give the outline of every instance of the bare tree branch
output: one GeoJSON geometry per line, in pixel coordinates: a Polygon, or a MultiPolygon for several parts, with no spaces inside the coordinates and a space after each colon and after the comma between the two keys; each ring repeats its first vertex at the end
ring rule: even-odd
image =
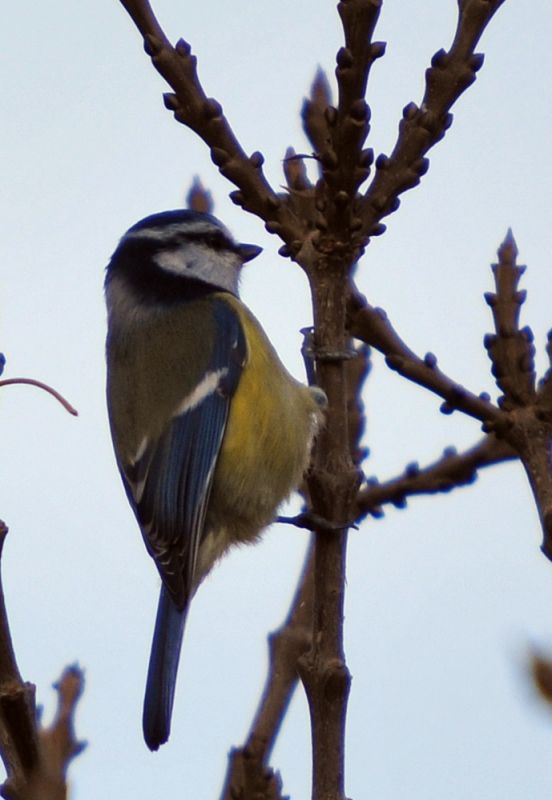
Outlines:
{"type": "Polygon", "coordinates": [[[228,769],[221,800],[233,800],[238,797],[242,800],[281,800],[281,782],[278,775],[268,768],[268,761],[286,712],[298,682],[297,663],[300,656],[307,651],[311,643],[312,630],[314,555],[314,539],[311,540],[305,562],[288,615],[283,625],[269,636],[269,667],[264,690],[244,747],[230,751],[228,769]]]}
{"type": "Polygon", "coordinates": [[[437,357],[432,353],[427,353],[423,359],[416,355],[406,344],[394,329],[384,309],[372,307],[363,296],[355,292],[350,298],[349,307],[349,328],[351,335],[365,342],[383,354],[389,367],[403,376],[438,395],[445,401],[441,407],[442,413],[451,413],[455,410],[459,410],[481,421],[487,425],[499,426],[504,423],[505,417],[502,411],[492,404],[486,394],[475,395],[443,373],[437,366],[437,357]]]}
{"type": "Polygon", "coordinates": [[[70,762],[83,751],[87,743],[76,740],[74,729],[74,715],[84,687],[84,676],[82,671],[76,664],[64,670],[59,680],[54,686],[58,696],[56,713],[51,726],[40,730],[40,766],[31,777],[27,800],[66,800],[67,794],[66,775],[70,762]]]}
{"type": "Polygon", "coordinates": [[[397,141],[390,156],[380,155],[375,161],[376,173],[361,203],[362,235],[380,235],[386,229],[380,220],[398,208],[400,194],[417,185],[429,166],[429,161],[424,157],[428,150],[441,139],[452,123],[451,107],[465,90],[474,82],[477,72],[483,64],[483,55],[474,52],[484,30],[504,0],[458,0],[459,13],[456,32],[450,51],[440,50],[433,56],[430,68],[426,72],[426,83],[424,95],[420,107],[411,102],[404,108],[397,141]]]}
{"type": "Polygon", "coordinates": [[[507,443],[496,438],[493,434],[488,434],[478,443],[466,451],[458,454],[454,448],[446,448],[441,459],[421,469],[416,461],[409,464],[401,475],[381,483],[374,479],[369,479],[366,486],[361,489],[358,496],[358,518],[370,515],[377,517],[383,516],[383,506],[390,503],[398,508],[405,508],[407,497],[423,494],[445,493],[457,488],[471,484],[476,480],[479,469],[516,458],[517,454],[507,443]]]}
{"type": "MultiPolygon", "coordinates": [[[[14,655],[2,586],[0,581],[0,754],[8,777],[0,789],[0,794],[7,800],[66,800],[66,771],[71,760],[82,750],[83,745],[75,741],[73,730],[73,717],[76,705],[82,689],[82,673],[75,667],[65,671],[58,685],[58,712],[51,728],[41,729],[38,724],[35,702],[35,688],[33,684],[23,682],[14,655]]],[[[8,530],[4,523],[0,522],[0,557],[8,530]]]]}
{"type": "Polygon", "coordinates": [[[9,800],[25,800],[30,778],[37,771],[39,763],[39,755],[36,726],[35,685],[28,683],[11,683],[3,679],[0,688],[0,753],[6,770],[7,780],[0,788],[0,794],[9,800]]]}
{"type": "MultiPolygon", "coordinates": [[[[3,797],[18,800],[22,787],[27,785],[29,775],[36,769],[39,762],[39,750],[38,733],[36,728],[35,685],[23,682],[16,661],[11,638],[2,584],[0,579],[0,753],[7,775],[7,780],[0,790],[3,797]]],[[[8,530],[4,523],[0,521],[0,560],[8,530]]]]}
{"type": "Polygon", "coordinates": [[[538,510],[543,532],[542,552],[552,561],[552,464],[550,456],[552,449],[552,395],[549,384],[550,376],[546,373],[537,393],[535,389],[533,334],[529,328],[519,329],[519,314],[521,305],[525,299],[525,292],[519,292],[517,288],[518,282],[525,268],[516,266],[517,247],[510,230],[498,251],[498,263],[492,266],[495,282],[495,293],[487,293],[486,298],[492,309],[496,334],[487,336],[485,341],[492,363],[497,384],[504,394],[500,401],[501,407],[507,411],[506,424],[501,426],[500,434],[517,452],[525,468],[538,510]]]}
{"type": "Polygon", "coordinates": [[[493,272],[497,289],[495,293],[486,293],[485,298],[493,313],[496,334],[488,334],[485,338],[484,343],[492,363],[492,371],[498,386],[505,394],[499,400],[499,406],[507,410],[533,403],[536,397],[535,380],[533,334],[529,327],[519,330],[519,318],[521,307],[526,297],[526,291],[517,291],[517,285],[526,267],[516,265],[517,247],[510,229],[498,252],[500,262],[492,265],[493,272]]]}
{"type": "Polygon", "coordinates": [[[210,148],[212,159],[223,175],[238,187],[238,191],[231,194],[231,199],[237,204],[265,221],[267,230],[278,234],[288,246],[305,235],[305,230],[270,186],[263,173],[263,157],[259,151],[247,156],[237,139],[217,100],[207,97],[200,83],[197,72],[197,58],[192,55],[190,45],[181,38],[173,48],[160,26],[147,0],[121,0],[143,37],[145,50],[150,57],[154,66],[174,91],[165,95],[165,105],[173,112],[176,119],[196,132],[210,148]]]}
{"type": "Polygon", "coordinates": [[[328,116],[333,116],[336,112],[335,108],[330,111],[332,100],[332,93],[326,73],[319,67],[316,72],[314,80],[311,86],[310,95],[304,100],[301,112],[304,131],[315,152],[314,157],[320,160],[320,155],[326,151],[331,141],[331,133],[328,121],[328,116]]]}

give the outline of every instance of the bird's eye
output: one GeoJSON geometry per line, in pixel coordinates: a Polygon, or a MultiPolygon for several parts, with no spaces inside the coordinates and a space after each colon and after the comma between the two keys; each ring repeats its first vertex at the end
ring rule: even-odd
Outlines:
{"type": "Polygon", "coordinates": [[[209,234],[208,239],[209,245],[215,249],[219,250],[224,249],[228,249],[229,245],[227,238],[221,231],[216,231],[209,234]]]}

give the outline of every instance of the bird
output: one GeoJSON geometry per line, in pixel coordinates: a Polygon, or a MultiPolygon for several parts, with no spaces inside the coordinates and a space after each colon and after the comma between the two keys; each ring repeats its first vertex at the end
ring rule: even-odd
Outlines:
{"type": "Polygon", "coordinates": [[[261,532],[274,520],[278,507],[298,486],[308,466],[313,439],[323,422],[326,397],[320,388],[299,383],[287,371],[257,319],[239,297],[238,286],[242,267],[262,251],[257,245],[238,243],[218,218],[187,208],[155,213],[137,222],[122,236],[106,268],[107,337],[106,342],[108,416],[117,466],[149,555],[153,558],[162,581],[146,682],[142,723],[145,742],[153,752],[168,740],[182,640],[190,601],[213,565],[232,545],[258,541],[261,532]]]}

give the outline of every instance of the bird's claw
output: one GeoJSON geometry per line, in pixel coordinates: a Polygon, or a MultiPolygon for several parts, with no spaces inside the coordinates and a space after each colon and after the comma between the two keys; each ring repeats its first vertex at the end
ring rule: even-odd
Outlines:
{"type": "Polygon", "coordinates": [[[315,530],[327,533],[335,533],[346,528],[350,528],[359,529],[354,521],[343,523],[339,523],[331,521],[316,513],[311,511],[306,511],[292,517],[280,516],[276,517],[277,522],[293,525],[300,528],[311,530],[315,530]]]}

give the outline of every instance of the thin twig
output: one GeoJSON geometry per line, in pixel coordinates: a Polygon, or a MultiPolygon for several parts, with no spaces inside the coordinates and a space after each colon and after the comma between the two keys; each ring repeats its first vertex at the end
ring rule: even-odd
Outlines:
{"type": "Polygon", "coordinates": [[[86,743],[75,739],[74,718],[78,702],[82,694],[84,686],[84,674],[77,664],[65,669],[54,687],[57,692],[57,707],[52,725],[40,731],[40,768],[32,777],[29,795],[29,800],[66,800],[67,793],[66,774],[71,761],[85,749],[86,743]]]}
{"type": "Polygon", "coordinates": [[[511,229],[498,250],[498,263],[491,265],[496,285],[496,293],[489,292],[485,294],[485,299],[492,310],[496,333],[485,336],[484,344],[492,363],[492,371],[498,386],[504,394],[498,401],[500,408],[508,409],[527,406],[536,400],[533,334],[530,328],[526,327],[520,330],[519,321],[521,307],[526,298],[526,291],[518,291],[518,283],[526,268],[516,264],[518,250],[511,229]]]}
{"type": "Polygon", "coordinates": [[[173,48],[147,0],[121,0],[122,4],[132,18],[144,39],[144,47],[154,66],[174,91],[164,96],[166,107],[174,113],[175,119],[194,130],[210,148],[212,159],[221,173],[239,189],[230,195],[233,202],[264,220],[268,231],[278,234],[290,247],[305,234],[305,229],[282,201],[267,181],[262,168],[264,159],[261,153],[255,152],[247,156],[223,113],[220,102],[207,96],[199,80],[196,57],[192,55],[190,45],[181,38],[173,48]]]}
{"type": "Polygon", "coordinates": [[[487,335],[485,343],[493,365],[493,372],[498,386],[505,393],[499,402],[505,412],[506,425],[501,426],[500,434],[516,450],[525,469],[536,502],[543,533],[542,551],[552,561],[552,466],[550,455],[552,448],[552,396],[549,385],[549,373],[545,377],[536,393],[535,387],[533,335],[529,327],[519,328],[520,308],[525,299],[525,291],[518,291],[518,281],[526,268],[516,265],[517,247],[510,230],[498,250],[498,263],[492,265],[495,282],[495,293],[487,293],[486,298],[492,310],[496,333],[487,335]]]}
{"type": "Polygon", "coordinates": [[[479,469],[492,465],[517,458],[515,451],[505,442],[496,438],[493,434],[489,434],[471,448],[458,454],[454,448],[446,448],[442,457],[435,462],[423,468],[416,462],[409,463],[403,473],[395,478],[380,483],[373,479],[369,479],[366,486],[361,489],[358,496],[358,517],[362,518],[368,514],[378,518],[383,516],[383,505],[391,504],[398,508],[404,508],[408,497],[423,494],[447,493],[457,488],[471,484],[476,480],[479,469]]]}
{"type": "Polygon", "coordinates": [[[483,422],[487,426],[499,427],[506,419],[502,411],[491,403],[487,395],[475,395],[449,377],[438,368],[436,355],[428,352],[422,359],[411,350],[394,329],[384,309],[372,307],[362,295],[356,293],[351,296],[349,307],[349,328],[350,334],[372,346],[384,355],[388,366],[403,376],[438,395],[445,401],[440,408],[443,413],[451,413],[455,410],[461,411],[483,422]]]}
{"type": "MultiPolygon", "coordinates": [[[[28,783],[29,777],[37,767],[39,760],[39,748],[35,702],[35,688],[33,684],[23,682],[17,665],[11,637],[2,583],[0,577],[0,754],[6,770],[7,778],[0,791],[3,797],[17,799],[26,797],[22,792],[28,783]]],[[[0,521],[0,555],[2,555],[4,543],[9,528],[0,521]]]]}
{"type": "Polygon", "coordinates": [[[452,123],[450,109],[463,92],[475,81],[477,72],[483,64],[483,54],[475,54],[475,49],[486,27],[504,0],[460,0],[458,4],[458,21],[454,39],[449,51],[441,50],[436,52],[426,73],[425,91],[420,107],[412,102],[405,106],[396,143],[390,156],[379,155],[375,162],[376,172],[361,204],[362,235],[379,235],[386,230],[380,220],[398,208],[400,194],[417,185],[429,166],[429,162],[425,155],[445,134],[452,123]]]}
{"type": "Polygon", "coordinates": [[[45,391],[55,398],[71,415],[78,416],[78,411],[56,390],[47,384],[35,379],[22,378],[0,379],[0,387],[11,385],[27,385],[34,386],[45,391]]]}
{"type": "Polygon", "coordinates": [[[281,800],[281,780],[268,766],[270,755],[288,707],[298,682],[297,664],[299,657],[309,648],[312,632],[314,542],[312,538],[306,557],[305,562],[291,606],[284,624],[269,636],[269,669],[262,695],[244,747],[232,749],[229,755],[229,763],[221,800],[233,800],[238,797],[242,800],[281,800]]]}
{"type": "MultiPolygon", "coordinates": [[[[75,740],[73,719],[77,703],[82,691],[83,679],[81,671],[76,667],[66,669],[56,687],[58,694],[58,708],[53,724],[48,728],[40,728],[36,710],[34,685],[23,681],[18,669],[12,643],[2,585],[0,580],[0,754],[8,777],[0,789],[0,795],[7,800],[67,800],[66,772],[70,762],[85,746],[75,740]]],[[[0,521],[0,557],[8,530],[4,523],[0,521]]]]}

